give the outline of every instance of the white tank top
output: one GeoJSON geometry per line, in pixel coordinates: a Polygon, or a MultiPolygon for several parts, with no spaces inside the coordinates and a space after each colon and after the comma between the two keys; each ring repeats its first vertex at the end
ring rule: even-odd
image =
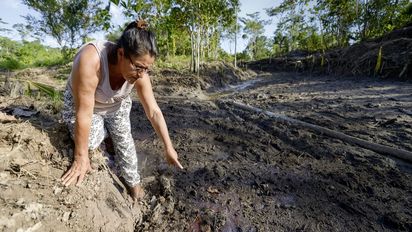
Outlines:
{"type": "MultiPolygon", "coordinates": [[[[107,41],[92,41],[83,45],[78,51],[77,56],[82,49],[87,45],[91,44],[95,47],[100,58],[100,78],[95,94],[95,98],[94,113],[97,114],[103,115],[117,111],[120,107],[122,100],[128,97],[130,93],[134,86],[134,84],[130,84],[126,80],[120,89],[116,90],[112,90],[110,85],[109,74],[109,70],[108,59],[107,54],[109,45],[113,45],[114,43],[107,41]]],[[[72,74],[71,72],[70,77],[69,84],[70,90],[72,90],[72,74]]]]}

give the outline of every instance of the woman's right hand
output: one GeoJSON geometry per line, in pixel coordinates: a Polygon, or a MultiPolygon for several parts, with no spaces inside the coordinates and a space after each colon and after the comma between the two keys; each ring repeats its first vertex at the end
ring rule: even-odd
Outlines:
{"type": "Polygon", "coordinates": [[[86,173],[91,171],[90,159],[89,159],[88,155],[84,155],[80,156],[75,156],[75,158],[70,168],[61,178],[63,185],[68,186],[73,183],[77,186],[81,184],[85,177],[86,173]]]}

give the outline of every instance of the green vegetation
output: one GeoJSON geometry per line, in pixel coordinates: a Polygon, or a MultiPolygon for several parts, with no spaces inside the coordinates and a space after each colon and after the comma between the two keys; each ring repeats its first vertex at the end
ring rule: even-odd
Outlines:
{"type": "Polygon", "coordinates": [[[32,81],[27,81],[28,85],[27,90],[29,95],[32,95],[33,91],[33,88],[37,89],[39,91],[49,97],[54,101],[61,101],[62,97],[62,93],[54,88],[54,87],[41,83],[32,81]]]}
{"type": "Polygon", "coordinates": [[[382,45],[379,49],[378,56],[377,55],[377,60],[374,72],[376,74],[374,75],[379,74],[382,64],[382,45]]]}
{"type": "MultiPolygon", "coordinates": [[[[0,27],[0,32],[5,32],[10,31],[10,30],[6,28],[0,27]]],[[[0,25],[4,24],[2,25],[6,24],[8,24],[1,19],[3,18],[0,18],[0,25]]]]}
{"type": "Polygon", "coordinates": [[[67,62],[63,57],[61,53],[60,49],[52,48],[42,45],[39,41],[27,42],[29,41],[17,42],[5,37],[0,37],[0,69],[11,70],[21,69],[25,68],[34,67],[53,66],[54,65],[63,64],[67,62]]]}
{"type": "Polygon", "coordinates": [[[25,91],[25,94],[32,97],[36,97],[38,98],[44,96],[50,99],[51,99],[51,106],[52,106],[55,113],[59,112],[62,107],[63,103],[63,93],[57,90],[52,86],[48,85],[38,82],[31,81],[27,81],[27,87],[25,91]]]}
{"type": "Polygon", "coordinates": [[[392,30],[403,26],[412,21],[411,11],[412,7],[408,0],[377,0],[371,1],[349,0],[345,1],[323,0],[285,0],[278,6],[267,9],[267,15],[279,18],[274,35],[271,39],[263,35],[263,27],[270,23],[261,19],[258,13],[247,14],[247,17],[236,20],[240,2],[236,0],[209,0],[205,1],[187,0],[110,0],[115,4],[123,7],[125,14],[131,18],[141,17],[149,21],[158,35],[159,49],[162,56],[186,55],[191,57],[191,66],[193,71],[197,70],[200,62],[209,60],[227,58],[226,54],[219,51],[218,45],[222,39],[228,39],[233,42],[235,34],[241,33],[242,37],[249,40],[245,51],[237,55],[247,60],[253,60],[283,55],[293,51],[324,52],[328,49],[347,46],[353,43],[381,36],[392,30]]]}
{"type": "Polygon", "coordinates": [[[412,17],[409,12],[411,7],[409,0],[367,0],[363,1],[357,0],[336,1],[332,0],[285,0],[278,6],[267,10],[268,15],[279,17],[279,21],[275,34],[272,52],[276,55],[281,55],[295,50],[316,51],[324,51],[332,48],[349,46],[352,43],[378,37],[412,22],[412,17]]]}
{"type": "Polygon", "coordinates": [[[259,12],[256,12],[252,14],[247,14],[247,18],[240,18],[241,22],[245,25],[243,29],[244,33],[242,37],[246,39],[247,37],[249,40],[248,45],[246,48],[246,52],[252,60],[265,58],[270,55],[270,50],[268,49],[269,45],[268,39],[264,36],[262,36],[264,32],[264,25],[268,24],[269,22],[260,19],[259,12]]]}
{"type": "Polygon", "coordinates": [[[219,45],[224,31],[232,28],[236,21],[236,15],[239,4],[239,0],[204,0],[200,1],[194,0],[143,0],[111,0],[111,2],[122,7],[126,15],[131,19],[142,18],[148,21],[157,35],[158,46],[161,56],[179,56],[184,55],[190,57],[190,66],[192,71],[198,72],[201,62],[211,59],[218,60],[219,50],[219,45]]]}
{"type": "Polygon", "coordinates": [[[183,55],[179,56],[171,56],[165,57],[156,61],[155,66],[158,68],[166,68],[180,70],[187,70],[189,69],[190,57],[188,56],[183,55]]]}
{"type": "Polygon", "coordinates": [[[86,42],[91,33],[110,28],[110,21],[109,6],[103,9],[101,0],[68,0],[64,1],[54,0],[23,0],[23,3],[40,14],[40,17],[29,15],[25,16],[26,21],[31,27],[30,29],[36,33],[42,35],[50,35],[55,39],[62,48],[63,55],[67,58],[70,58],[73,54],[75,48],[86,42]]]}
{"type": "MultiPolygon", "coordinates": [[[[28,25],[16,24],[12,26],[19,34],[23,42],[16,42],[3,37],[0,38],[0,68],[12,70],[28,67],[55,65],[71,59],[76,47],[89,40],[90,33],[106,30],[106,39],[115,41],[120,35],[124,27],[113,28],[110,24],[110,4],[119,6],[130,21],[139,18],[145,19],[156,33],[160,55],[158,67],[188,68],[194,72],[199,72],[200,63],[217,60],[236,62],[235,57],[219,48],[223,39],[228,40],[235,44],[236,57],[240,60],[257,60],[265,58],[285,55],[293,51],[316,52],[323,54],[328,50],[347,46],[354,43],[379,37],[388,32],[412,22],[412,4],[407,0],[349,0],[345,1],[325,0],[283,0],[280,5],[266,9],[267,14],[278,19],[273,37],[264,36],[264,26],[271,23],[262,19],[258,12],[249,14],[242,18],[238,18],[240,4],[238,0],[108,0],[106,5],[100,0],[23,0],[25,4],[40,15],[25,15],[28,25]],[[52,36],[61,45],[61,49],[54,49],[43,46],[38,42],[26,42],[27,38],[40,38],[45,35],[52,36]],[[236,38],[240,36],[248,40],[246,49],[240,52],[236,51],[236,38]],[[59,50],[64,55],[59,55],[59,50]]],[[[0,18],[0,32],[11,31],[1,27],[7,23],[0,18]]]]}

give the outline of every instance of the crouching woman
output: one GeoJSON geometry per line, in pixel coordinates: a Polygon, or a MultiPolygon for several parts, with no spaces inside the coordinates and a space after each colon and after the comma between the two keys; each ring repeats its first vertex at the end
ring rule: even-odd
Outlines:
{"type": "Polygon", "coordinates": [[[144,192],[140,185],[140,177],[138,171],[138,163],[134,141],[131,134],[130,113],[132,102],[130,96],[131,90],[135,88],[146,114],[157,134],[163,140],[165,157],[169,164],[182,168],[175,150],[170,139],[166,123],[162,113],[155,100],[150,79],[147,71],[153,65],[157,52],[154,33],[147,29],[147,25],[143,20],[131,22],[126,28],[116,43],[105,41],[94,41],[83,45],[75,56],[71,73],[64,95],[64,107],[62,112],[63,120],[67,124],[75,145],[73,162],[70,168],[62,177],[63,184],[68,187],[71,183],[79,185],[83,180],[87,172],[91,170],[89,152],[97,148],[109,135],[113,143],[116,165],[122,178],[129,188],[131,196],[135,199],[143,198],[144,192]]]}

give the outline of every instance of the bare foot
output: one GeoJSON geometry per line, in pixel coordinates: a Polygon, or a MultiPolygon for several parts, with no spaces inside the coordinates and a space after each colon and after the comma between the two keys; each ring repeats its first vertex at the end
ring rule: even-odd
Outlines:
{"type": "Polygon", "coordinates": [[[137,185],[133,187],[130,187],[130,194],[134,201],[135,199],[135,201],[139,200],[143,199],[143,198],[145,195],[145,193],[143,189],[140,184],[137,185]]]}

